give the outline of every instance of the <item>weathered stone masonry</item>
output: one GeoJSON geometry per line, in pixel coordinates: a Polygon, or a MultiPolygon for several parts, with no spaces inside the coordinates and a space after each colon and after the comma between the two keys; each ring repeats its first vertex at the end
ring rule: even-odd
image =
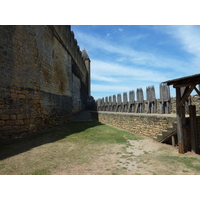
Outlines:
{"type": "Polygon", "coordinates": [[[90,62],[89,58],[84,56],[80,50],[74,35],[69,26],[0,26],[0,142],[25,136],[38,130],[54,126],[70,120],[75,112],[85,109],[89,98],[90,66],[90,62]]]}
{"type": "MultiPolygon", "coordinates": [[[[92,111],[91,113],[99,122],[116,127],[129,131],[135,134],[145,135],[146,136],[151,138],[155,138],[169,127],[170,127],[174,124],[173,123],[177,121],[176,115],[174,114],[160,114],[132,113],[120,113],[116,112],[96,111],[92,111]]],[[[191,149],[191,134],[189,128],[190,124],[188,115],[187,117],[186,115],[187,126],[186,124],[187,137],[188,149],[191,149]]],[[[197,126],[198,144],[200,148],[200,116],[198,116],[197,119],[197,126]]]]}
{"type": "Polygon", "coordinates": [[[132,132],[136,134],[141,134],[152,138],[158,135],[159,134],[169,126],[173,124],[176,120],[176,115],[168,114],[160,115],[162,114],[155,114],[135,113],[125,113],[107,112],[101,111],[95,112],[90,112],[102,123],[103,123],[117,127],[132,132]]]}

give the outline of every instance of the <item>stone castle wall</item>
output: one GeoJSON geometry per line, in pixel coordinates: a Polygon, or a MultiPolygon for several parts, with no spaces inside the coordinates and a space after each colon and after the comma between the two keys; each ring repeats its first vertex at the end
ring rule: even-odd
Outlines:
{"type": "MultiPolygon", "coordinates": [[[[99,122],[119,128],[133,133],[139,135],[144,135],[148,137],[153,138],[162,133],[163,130],[167,130],[168,127],[172,127],[173,123],[177,121],[176,114],[160,114],[154,113],[156,114],[135,113],[120,113],[116,112],[96,111],[92,111],[91,113],[99,122]]],[[[186,116],[186,128],[188,147],[189,152],[191,149],[191,142],[190,123],[189,116],[186,116]]],[[[200,116],[198,116],[197,119],[197,134],[199,149],[200,147],[200,116]]]]}
{"type": "Polygon", "coordinates": [[[89,95],[88,92],[88,72],[80,50],[74,35],[69,26],[0,26],[0,141],[4,141],[26,136],[38,130],[51,127],[67,121],[71,119],[74,113],[80,110],[84,110],[87,105],[89,95]]]}
{"type": "MultiPolygon", "coordinates": [[[[200,99],[198,95],[192,95],[188,98],[190,98],[191,105],[195,105],[196,107],[197,116],[198,115],[200,115],[200,99]]],[[[171,107],[170,112],[171,114],[175,114],[176,112],[176,97],[171,97],[170,100],[171,107]]],[[[160,99],[156,99],[156,110],[155,114],[156,113],[160,114],[160,99]]],[[[144,106],[143,113],[146,113],[147,111],[147,105],[148,101],[146,100],[143,101],[144,106]]],[[[97,108],[99,108],[98,106],[98,102],[96,102],[96,106],[98,111],[102,111],[100,107],[100,109],[97,108]]],[[[104,109],[102,110],[105,111],[109,111],[109,109],[104,109]]],[[[136,108],[137,101],[135,101],[135,106],[136,108]]],[[[109,103],[106,105],[108,105],[107,108],[109,108],[109,103]]],[[[135,113],[135,109],[134,111],[131,113],[135,113]]],[[[123,102],[122,100],[122,104],[123,106],[123,102]]],[[[187,114],[187,110],[186,108],[186,112],[187,114]]],[[[129,100],[128,103],[126,104],[129,104],[129,100]]],[[[118,104],[116,103],[115,103],[116,105],[118,104]]],[[[123,112],[125,111],[120,111],[123,112]]],[[[105,108],[105,106],[103,107],[105,108]]]]}
{"type": "Polygon", "coordinates": [[[154,114],[134,113],[118,113],[101,111],[95,112],[91,112],[94,116],[94,117],[98,119],[99,122],[116,127],[129,131],[136,134],[141,134],[152,138],[156,136],[162,132],[162,130],[165,130],[170,126],[176,121],[176,115],[170,114],[154,114]]]}

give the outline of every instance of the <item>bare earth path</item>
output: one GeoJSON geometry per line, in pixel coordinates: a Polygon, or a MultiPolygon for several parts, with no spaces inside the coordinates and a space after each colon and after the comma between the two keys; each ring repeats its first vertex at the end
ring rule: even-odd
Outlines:
{"type": "Polygon", "coordinates": [[[189,175],[200,174],[200,172],[190,168],[185,165],[184,162],[180,162],[176,161],[176,157],[181,159],[188,158],[194,158],[198,159],[198,162],[196,161],[193,162],[194,165],[200,166],[199,159],[199,155],[189,152],[183,155],[179,154],[177,149],[169,145],[159,143],[154,141],[150,138],[145,138],[142,140],[134,140],[130,141],[125,148],[118,145],[113,146],[102,147],[102,152],[98,156],[90,165],[89,170],[87,165],[81,167],[79,166],[75,167],[71,172],[74,174],[108,174],[118,175],[122,174],[127,175],[183,175],[189,175]],[[173,159],[169,158],[174,155],[173,159]],[[124,149],[125,151],[120,150],[124,149]]]}
{"type": "Polygon", "coordinates": [[[144,137],[144,140],[137,140],[129,141],[129,143],[126,147],[126,153],[122,154],[119,160],[116,164],[117,167],[126,170],[122,173],[125,174],[148,175],[184,175],[200,174],[199,170],[200,164],[200,156],[192,152],[188,152],[188,153],[183,155],[178,153],[178,149],[170,145],[159,143],[155,141],[150,138],[144,137]]]}
{"type": "Polygon", "coordinates": [[[67,169],[65,168],[56,171],[52,174],[74,174],[97,175],[160,175],[189,175],[200,174],[195,168],[186,166],[183,159],[188,159],[192,158],[192,160],[189,160],[192,166],[200,166],[200,156],[193,153],[189,152],[183,155],[179,154],[177,149],[171,146],[166,144],[162,144],[155,141],[150,138],[144,137],[144,140],[131,140],[127,143],[126,147],[122,145],[113,145],[99,146],[99,152],[96,153],[89,164],[85,163],[82,165],[68,165],[67,169]],[[177,160],[179,158],[182,160],[177,160]]]}

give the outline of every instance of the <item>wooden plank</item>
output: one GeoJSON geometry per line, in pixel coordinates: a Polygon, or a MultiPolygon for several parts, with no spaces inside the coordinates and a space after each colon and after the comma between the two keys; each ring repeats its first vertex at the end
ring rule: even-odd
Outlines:
{"type": "Polygon", "coordinates": [[[185,123],[185,120],[184,107],[179,105],[181,100],[181,93],[180,88],[176,88],[176,102],[177,108],[176,106],[177,116],[177,131],[178,141],[178,145],[179,153],[183,154],[188,151],[187,150],[186,147],[185,149],[187,142],[185,135],[186,136],[184,129],[183,128],[183,127],[185,123]]]}
{"type": "Polygon", "coordinates": [[[190,88],[186,87],[186,88],[182,98],[181,99],[179,103],[179,106],[182,106],[184,103],[186,101],[193,90],[195,88],[196,84],[192,85],[190,88]]]}
{"type": "Polygon", "coordinates": [[[176,79],[171,80],[164,82],[167,83],[169,85],[177,85],[177,87],[183,87],[192,85],[192,84],[200,81],[200,74],[195,74],[195,75],[184,77],[176,79]]]}
{"type": "Polygon", "coordinates": [[[195,85],[195,88],[194,88],[198,95],[200,96],[200,92],[196,87],[195,85]]]}
{"type": "Polygon", "coordinates": [[[194,105],[190,105],[189,108],[190,120],[190,124],[191,140],[191,147],[192,151],[196,152],[194,153],[199,153],[198,142],[197,127],[196,111],[196,106],[194,105]]]}
{"type": "Polygon", "coordinates": [[[168,81],[166,82],[168,86],[169,85],[173,85],[174,88],[181,87],[185,87],[195,84],[199,84],[200,82],[200,76],[197,77],[199,78],[195,77],[197,78],[192,77],[194,78],[185,79],[183,78],[182,80],[178,80],[170,82],[168,81]]]}
{"type": "Polygon", "coordinates": [[[180,87],[185,87],[190,86],[194,84],[197,84],[195,85],[200,84],[200,83],[199,79],[198,81],[192,81],[185,83],[187,82],[178,83],[174,83],[173,87],[175,88],[180,87]]]}

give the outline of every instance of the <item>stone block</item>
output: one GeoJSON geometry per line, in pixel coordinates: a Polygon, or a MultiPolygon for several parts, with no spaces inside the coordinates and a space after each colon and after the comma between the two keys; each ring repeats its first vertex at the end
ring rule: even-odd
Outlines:
{"type": "Polygon", "coordinates": [[[35,124],[31,124],[29,125],[30,129],[34,129],[35,128],[35,124]]]}
{"type": "Polygon", "coordinates": [[[0,105],[4,105],[5,104],[5,100],[4,99],[0,99],[0,105]]]}
{"type": "Polygon", "coordinates": [[[5,126],[5,121],[4,120],[0,120],[0,126],[5,126]]]}
{"type": "Polygon", "coordinates": [[[15,120],[15,125],[24,125],[24,121],[22,120],[15,120]]]}
{"type": "Polygon", "coordinates": [[[0,120],[8,120],[9,119],[9,115],[0,115],[0,120]]]}
{"type": "Polygon", "coordinates": [[[21,120],[25,118],[25,116],[21,114],[18,114],[17,117],[18,120],[21,120]]]}
{"type": "Polygon", "coordinates": [[[10,94],[11,98],[15,99],[18,98],[18,94],[16,93],[12,93],[10,94]]]}
{"type": "Polygon", "coordinates": [[[18,97],[20,99],[25,99],[27,97],[23,94],[19,94],[18,97]]]}
{"type": "Polygon", "coordinates": [[[16,118],[17,120],[16,115],[9,115],[9,119],[14,120],[16,120],[16,118]]]}
{"type": "Polygon", "coordinates": [[[24,119],[24,124],[26,125],[30,124],[30,119],[24,119]]]}
{"type": "Polygon", "coordinates": [[[15,120],[6,120],[6,125],[7,125],[11,126],[15,124],[15,120]]]}
{"type": "Polygon", "coordinates": [[[24,125],[22,126],[21,127],[21,131],[22,129],[24,133],[24,131],[29,131],[30,125],[24,125]]]}
{"type": "Polygon", "coordinates": [[[30,100],[30,103],[34,105],[38,104],[40,101],[38,100],[30,100]]]}
{"type": "Polygon", "coordinates": [[[5,131],[9,131],[13,130],[13,127],[11,126],[5,126],[2,128],[3,132],[5,131]]]}

